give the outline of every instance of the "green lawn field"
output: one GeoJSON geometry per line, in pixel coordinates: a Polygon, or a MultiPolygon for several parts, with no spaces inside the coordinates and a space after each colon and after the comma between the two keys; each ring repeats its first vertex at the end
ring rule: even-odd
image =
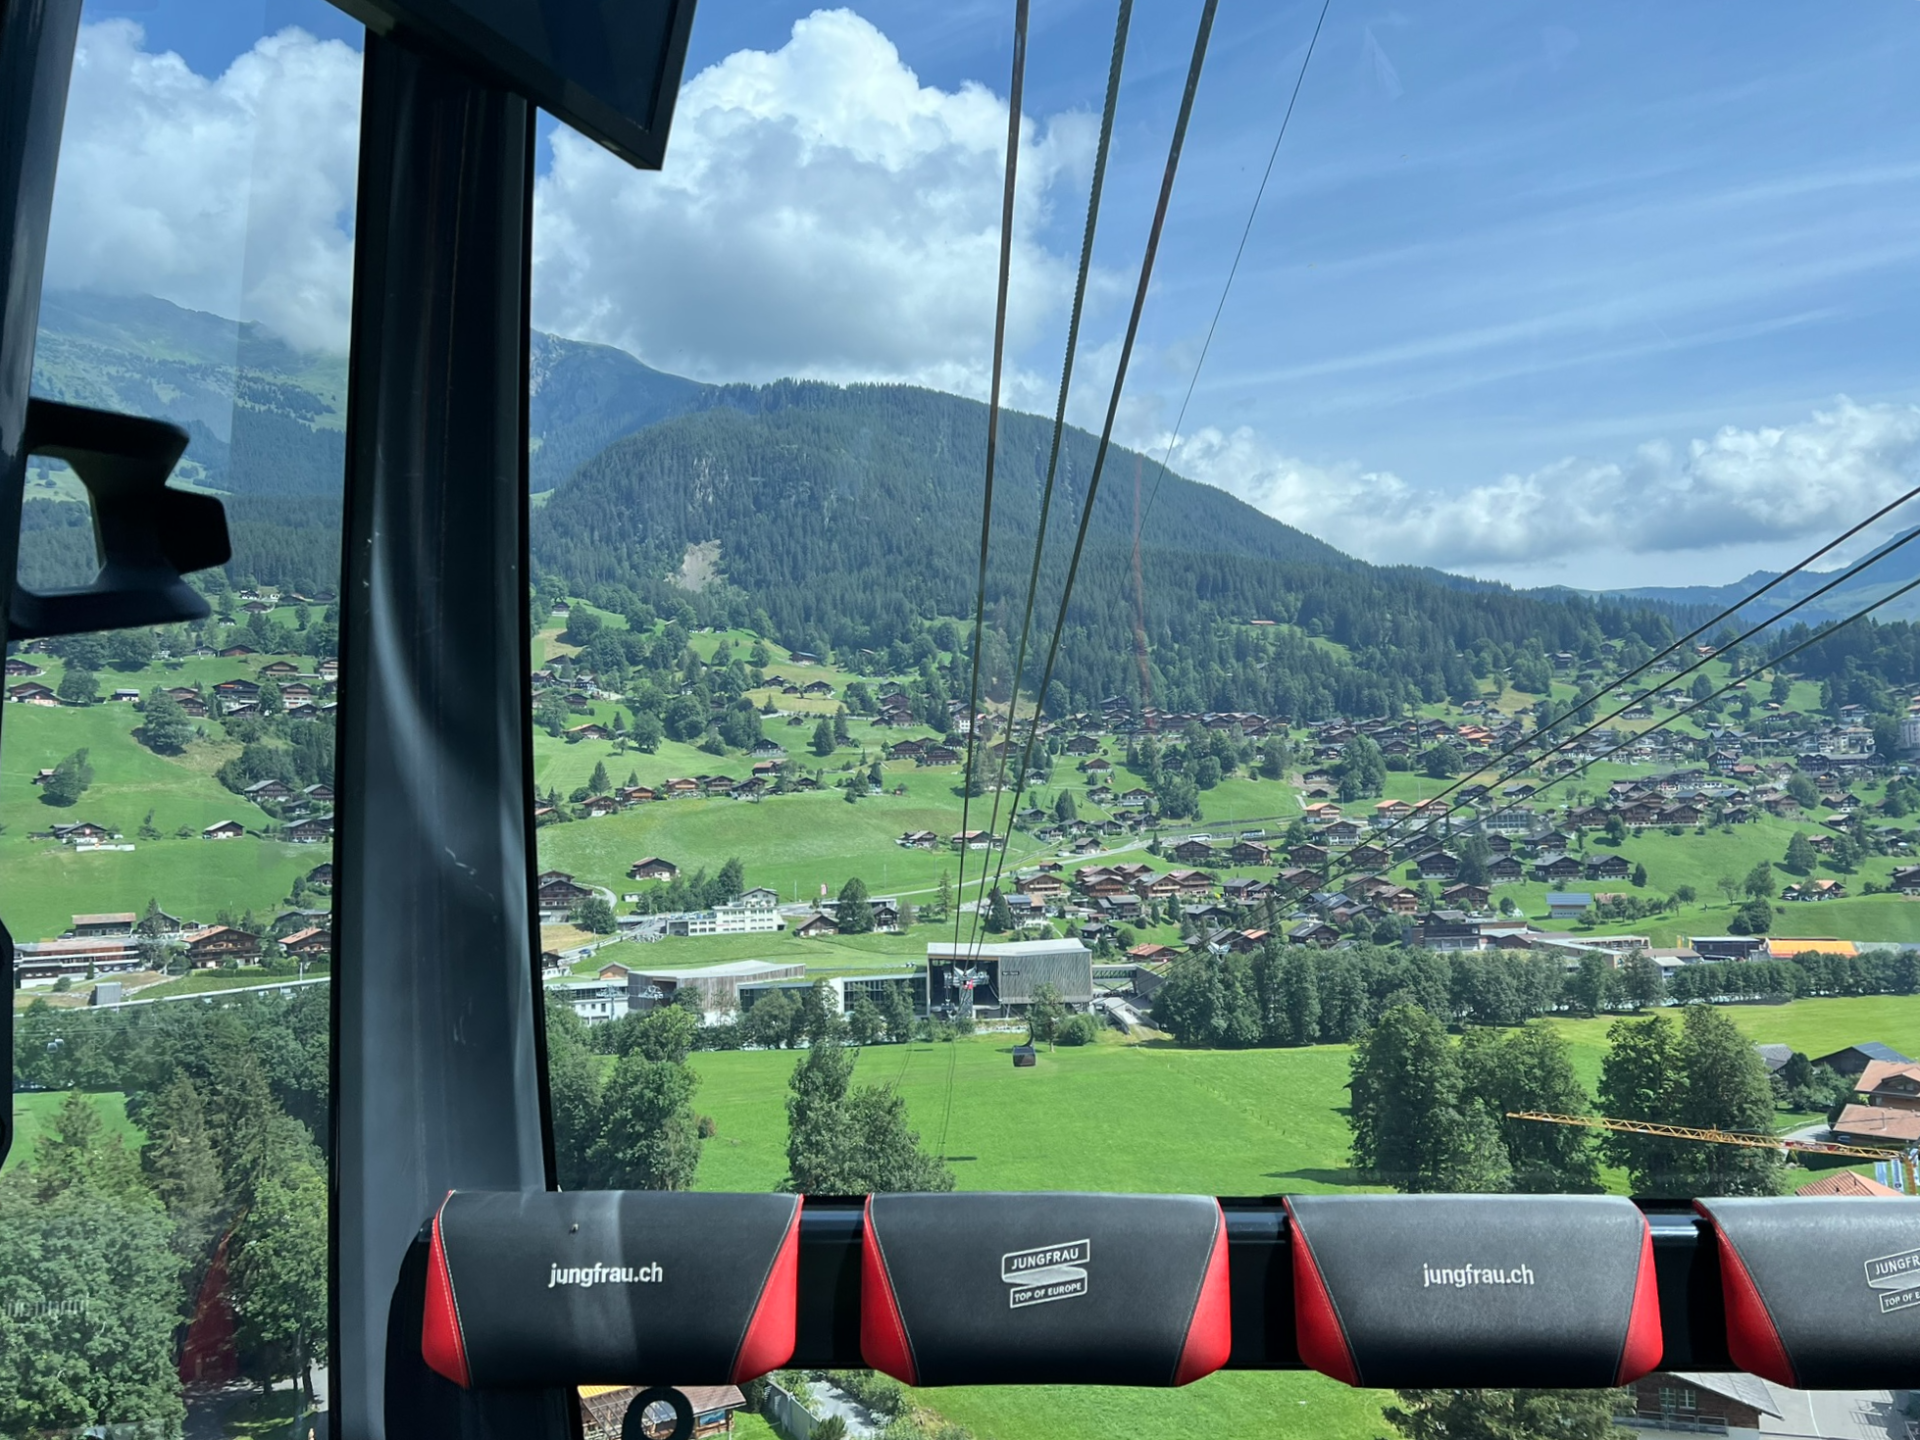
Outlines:
{"type": "MultiPolygon", "coordinates": [[[[1206,1052],[1113,1043],[1041,1054],[1034,1069],[1013,1070],[1006,1036],[980,1036],[955,1044],[875,1048],[861,1053],[855,1082],[897,1084],[926,1143],[935,1146],[944,1127],[949,1160],[962,1188],[1157,1190],[1247,1194],[1349,1189],[1343,1091],[1349,1048],[1329,1046],[1297,1051],[1206,1052]]],[[[1123,1415],[1126,1431],[1166,1440],[1198,1434],[1369,1438],[1382,1435],[1384,1392],[1353,1391],[1312,1374],[1219,1374],[1177,1392],[1117,1392],[1059,1387],[967,1387],[919,1392],[921,1401],[987,1440],[1107,1440],[1123,1415]]],[[[784,1174],[785,1084],[797,1057],[781,1052],[695,1055],[702,1082],[695,1106],[715,1118],[719,1133],[703,1147],[700,1187],[766,1189],[784,1174]]],[[[1861,1039],[1881,1039],[1909,1053],[1920,1053],[1920,997],[1874,997],[1727,1010],[1755,1041],[1780,1041],[1815,1054],[1861,1039]]],[[[1567,1035],[1584,1082],[1596,1084],[1611,1019],[1553,1021],[1567,1035]]]]}
{"type": "MultiPolygon", "coordinates": [[[[945,1147],[963,1189],[1086,1189],[1254,1194],[1347,1187],[1344,1094],[1347,1048],[1215,1052],[1113,1043],[1041,1053],[1034,1068],[1015,1070],[1009,1052],[1017,1036],[987,1033],[955,1044],[874,1047],[860,1053],[855,1083],[897,1085],[926,1144],[945,1147]]],[[[702,1080],[695,1107],[715,1118],[719,1133],[704,1149],[698,1184],[721,1190],[766,1190],[779,1184],[785,1173],[785,1087],[797,1057],[785,1051],[697,1054],[692,1061],[702,1080]]]]}
{"type": "MultiPolygon", "coordinates": [[[[9,1168],[28,1162],[32,1156],[37,1139],[65,1099],[65,1092],[39,1092],[12,1094],[12,1112],[15,1129],[13,1143],[5,1164],[9,1168]]],[[[99,1111],[108,1134],[118,1135],[129,1148],[136,1149],[145,1143],[145,1136],[127,1117],[125,1096],[118,1092],[105,1092],[87,1096],[99,1111]]]]}

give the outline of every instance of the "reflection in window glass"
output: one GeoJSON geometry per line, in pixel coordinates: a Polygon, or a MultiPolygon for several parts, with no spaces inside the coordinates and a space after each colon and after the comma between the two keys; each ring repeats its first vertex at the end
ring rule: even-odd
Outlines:
{"type": "MultiPolygon", "coordinates": [[[[159,5],[134,22],[88,9],[64,135],[34,377],[35,396],[174,421],[191,439],[170,483],[222,496],[235,548],[232,564],[189,577],[213,611],[205,621],[26,642],[9,648],[0,772],[0,913],[17,942],[13,986],[15,1142],[0,1181],[0,1434],[324,1434],[327,1387],[327,1179],[331,853],[339,547],[353,159],[359,88],[357,39],[321,7],[159,5]]],[[[34,589],[86,583],[96,564],[84,490],[66,466],[35,460],[30,470],[18,576],[34,589]]]]}

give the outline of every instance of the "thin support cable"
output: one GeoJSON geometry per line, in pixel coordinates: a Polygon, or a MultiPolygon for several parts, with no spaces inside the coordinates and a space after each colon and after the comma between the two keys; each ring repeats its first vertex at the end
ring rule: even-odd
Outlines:
{"type": "Polygon", "coordinates": [[[1182,425],[1225,307],[1300,93],[1332,0],[1323,0],[1323,5],[1302,61],[1264,171],[1258,187],[1191,378],[1175,421],[1160,469],[1157,473],[1143,515],[1141,526],[1150,518],[1160,485],[1180,434],[1182,425]]]}
{"type": "MultiPolygon", "coordinates": [[[[1876,601],[1818,631],[1803,641],[1736,676],[1706,696],[1685,706],[1635,736],[1648,734],[1672,724],[1714,701],[1769,669],[1776,668],[1787,660],[1920,587],[1919,577],[1876,601]]],[[[1617,752],[1620,745],[1593,757],[1565,774],[1547,779],[1535,791],[1536,795],[1583,773],[1593,765],[1617,752]]],[[[1488,814],[1487,819],[1507,813],[1525,801],[1517,800],[1488,814]]]]}
{"type": "Polygon", "coordinates": [[[1009,108],[985,470],[972,647],[967,736],[962,783],[963,802],[958,883],[955,890],[954,945],[959,948],[960,913],[964,906],[964,887],[972,784],[980,715],[980,669],[993,502],[1013,232],[1029,4],[1029,0],[1015,0],[1015,28],[1009,98],[1009,108]]]}
{"type": "MultiPolygon", "coordinates": [[[[1204,64],[1218,0],[1204,0],[1186,82],[1170,146],[1102,430],[1038,691],[1043,698],[1050,684],[1111,441],[1157,253],[1204,64]]],[[[1013,809],[1017,813],[1038,726],[1029,727],[1018,774],[1013,809]]],[[[1006,854],[1001,851],[995,881],[1004,869],[1006,854]]]]}
{"type": "MultiPolygon", "coordinates": [[[[1920,494],[1920,487],[1914,487],[1799,562],[1625,674],[1572,705],[1576,711],[1620,689],[1693,640],[1920,494]]],[[[1472,770],[1455,779],[1423,803],[1432,804],[1484,775],[1521,773],[1607,724],[1647,697],[1645,692],[1561,740],[1551,748],[1527,760],[1519,771],[1499,772],[1497,767],[1512,756],[1541,742],[1539,731],[1515,743],[1472,770]]],[[[1729,650],[1850,580],[1919,536],[1920,530],[1911,531],[1842,570],[1833,579],[1772,616],[1748,628],[1724,649],[1729,650]]],[[[1712,657],[1702,657],[1664,682],[1670,684],[1702,669],[1712,657]]],[[[1376,839],[1376,843],[1388,843],[1413,816],[1389,824],[1376,839]]]]}
{"type": "MultiPolygon", "coordinates": [[[[996,833],[1008,757],[1011,751],[1038,583],[1064,431],[1067,406],[1088,281],[1132,9],[1132,0],[1120,0],[1098,143],[1050,445],[1050,451],[1013,676],[1013,689],[1008,711],[1008,733],[995,774],[989,834],[996,833]]],[[[1037,697],[1031,726],[1037,726],[1046,696],[1037,697]]]]}

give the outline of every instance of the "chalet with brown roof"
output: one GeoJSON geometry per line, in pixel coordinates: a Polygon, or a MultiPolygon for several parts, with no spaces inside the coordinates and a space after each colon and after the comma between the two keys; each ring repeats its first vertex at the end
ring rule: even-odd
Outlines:
{"type": "Polygon", "coordinates": [[[85,938],[109,936],[127,936],[133,933],[139,917],[133,912],[113,912],[109,913],[79,914],[72,916],[71,935],[76,938],[85,938]]]}
{"type": "Polygon", "coordinates": [[[260,939],[245,931],[225,926],[214,927],[184,936],[189,963],[196,968],[212,968],[228,961],[246,961],[256,959],[260,951],[260,939]]]}
{"type": "Polygon", "coordinates": [[[1411,916],[1417,913],[1420,907],[1420,897],[1417,891],[1403,887],[1399,887],[1374,896],[1374,903],[1396,916],[1411,916]]]}
{"type": "Polygon", "coordinates": [[[1538,880],[1553,882],[1577,879],[1581,877],[1583,868],[1581,862],[1573,856],[1562,854],[1546,854],[1541,857],[1534,867],[1534,877],[1538,880]]]}
{"type": "Polygon", "coordinates": [[[816,913],[795,927],[791,933],[800,938],[816,938],[838,934],[838,928],[831,916],[824,913],[816,913]]]}
{"type": "Polygon", "coordinates": [[[1358,844],[1364,833],[1363,827],[1357,822],[1346,819],[1339,819],[1325,826],[1318,833],[1318,838],[1324,843],[1336,846],[1349,846],[1358,844]]]}
{"type": "Polygon", "coordinates": [[[648,856],[631,864],[628,874],[630,879],[643,880],[663,880],[670,881],[676,878],[680,872],[674,863],[657,856],[648,856]]]}
{"type": "Polygon", "coordinates": [[[1203,896],[1211,894],[1216,885],[1216,878],[1207,872],[1195,870],[1178,870],[1168,872],[1168,878],[1173,880],[1182,896],[1203,896]]]}
{"type": "MultiPolygon", "coordinates": [[[[1632,864],[1623,856],[1615,853],[1597,856],[1589,856],[1585,863],[1584,874],[1586,879],[1613,881],[1630,879],[1632,864]]],[[[1553,879],[1572,878],[1571,876],[1555,875],[1544,877],[1553,879]]]]}
{"type": "Polygon", "coordinates": [[[1839,1170],[1795,1188],[1794,1194],[1801,1196],[1869,1198],[1903,1198],[1901,1191],[1852,1170],[1839,1170]]]}
{"type": "Polygon", "coordinates": [[[541,873],[537,878],[537,904],[542,923],[557,923],[565,921],[575,908],[593,896],[593,890],[575,883],[571,873],[554,870],[541,873]]]}
{"type": "Polygon", "coordinates": [[[331,954],[331,931],[325,927],[310,927],[285,936],[281,943],[288,952],[303,960],[316,961],[328,959],[331,954]]]}
{"type": "Polygon", "coordinates": [[[1144,943],[1131,947],[1127,952],[1128,958],[1139,963],[1148,964],[1163,963],[1178,958],[1181,952],[1175,947],[1158,943],[1144,943]]]}
{"type": "Polygon", "coordinates": [[[245,835],[245,828],[239,821],[227,820],[204,827],[201,833],[204,840],[231,840],[241,838],[245,835]]]}
{"type": "Polygon", "coordinates": [[[1920,1143],[1920,1111],[1848,1103],[1831,1126],[1834,1136],[1844,1143],[1909,1147],[1920,1143]]]}
{"type": "Polygon", "coordinates": [[[30,705],[57,706],[59,702],[53,689],[41,683],[29,681],[7,687],[7,695],[9,702],[30,705]]]}
{"type": "Polygon", "coordinates": [[[1866,1104],[1901,1110],[1920,1112],[1920,1063],[1874,1060],[1869,1062],[1855,1083],[1856,1093],[1866,1104]]]}
{"type": "Polygon", "coordinates": [[[318,816],[301,820],[287,827],[285,837],[289,842],[305,844],[330,842],[333,832],[333,820],[331,816],[318,816]]]}

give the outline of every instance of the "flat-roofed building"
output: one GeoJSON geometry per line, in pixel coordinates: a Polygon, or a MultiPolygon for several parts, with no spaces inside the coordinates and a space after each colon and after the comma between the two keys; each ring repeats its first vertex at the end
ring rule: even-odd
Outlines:
{"type": "Polygon", "coordinates": [[[1092,952],[1076,938],[958,945],[940,942],[928,945],[928,998],[933,1005],[962,1004],[962,990],[955,980],[955,970],[973,969],[983,974],[973,993],[974,1009],[1024,1010],[1032,1001],[1036,988],[1043,983],[1051,984],[1064,1004],[1085,1008],[1093,999],[1092,952]]]}
{"type": "Polygon", "coordinates": [[[688,913],[671,917],[667,921],[667,933],[676,936],[694,936],[777,932],[784,929],[784,921],[779,912],[777,892],[757,888],[748,892],[735,901],[717,905],[710,910],[688,913]]]}
{"type": "Polygon", "coordinates": [[[671,1001],[681,989],[691,987],[700,995],[702,1010],[710,1014],[742,1009],[742,986],[778,981],[805,981],[805,963],[747,960],[703,967],[637,967],[627,975],[630,1011],[641,1013],[671,1001]]]}
{"type": "Polygon", "coordinates": [[[132,935],[139,917],[133,912],[114,912],[110,913],[82,914],[72,916],[71,934],[77,938],[89,938],[107,936],[127,936],[132,935]]]}
{"type": "Polygon", "coordinates": [[[129,972],[143,968],[143,958],[137,942],[130,937],[103,936],[88,938],[71,938],[16,943],[14,963],[16,985],[21,988],[51,986],[62,978],[79,979],[106,974],[129,972]]]}
{"type": "Polygon", "coordinates": [[[592,1025],[625,1017],[629,1008],[629,991],[625,979],[611,980],[594,978],[558,982],[547,987],[549,992],[565,1000],[583,1022],[592,1025]]]}

